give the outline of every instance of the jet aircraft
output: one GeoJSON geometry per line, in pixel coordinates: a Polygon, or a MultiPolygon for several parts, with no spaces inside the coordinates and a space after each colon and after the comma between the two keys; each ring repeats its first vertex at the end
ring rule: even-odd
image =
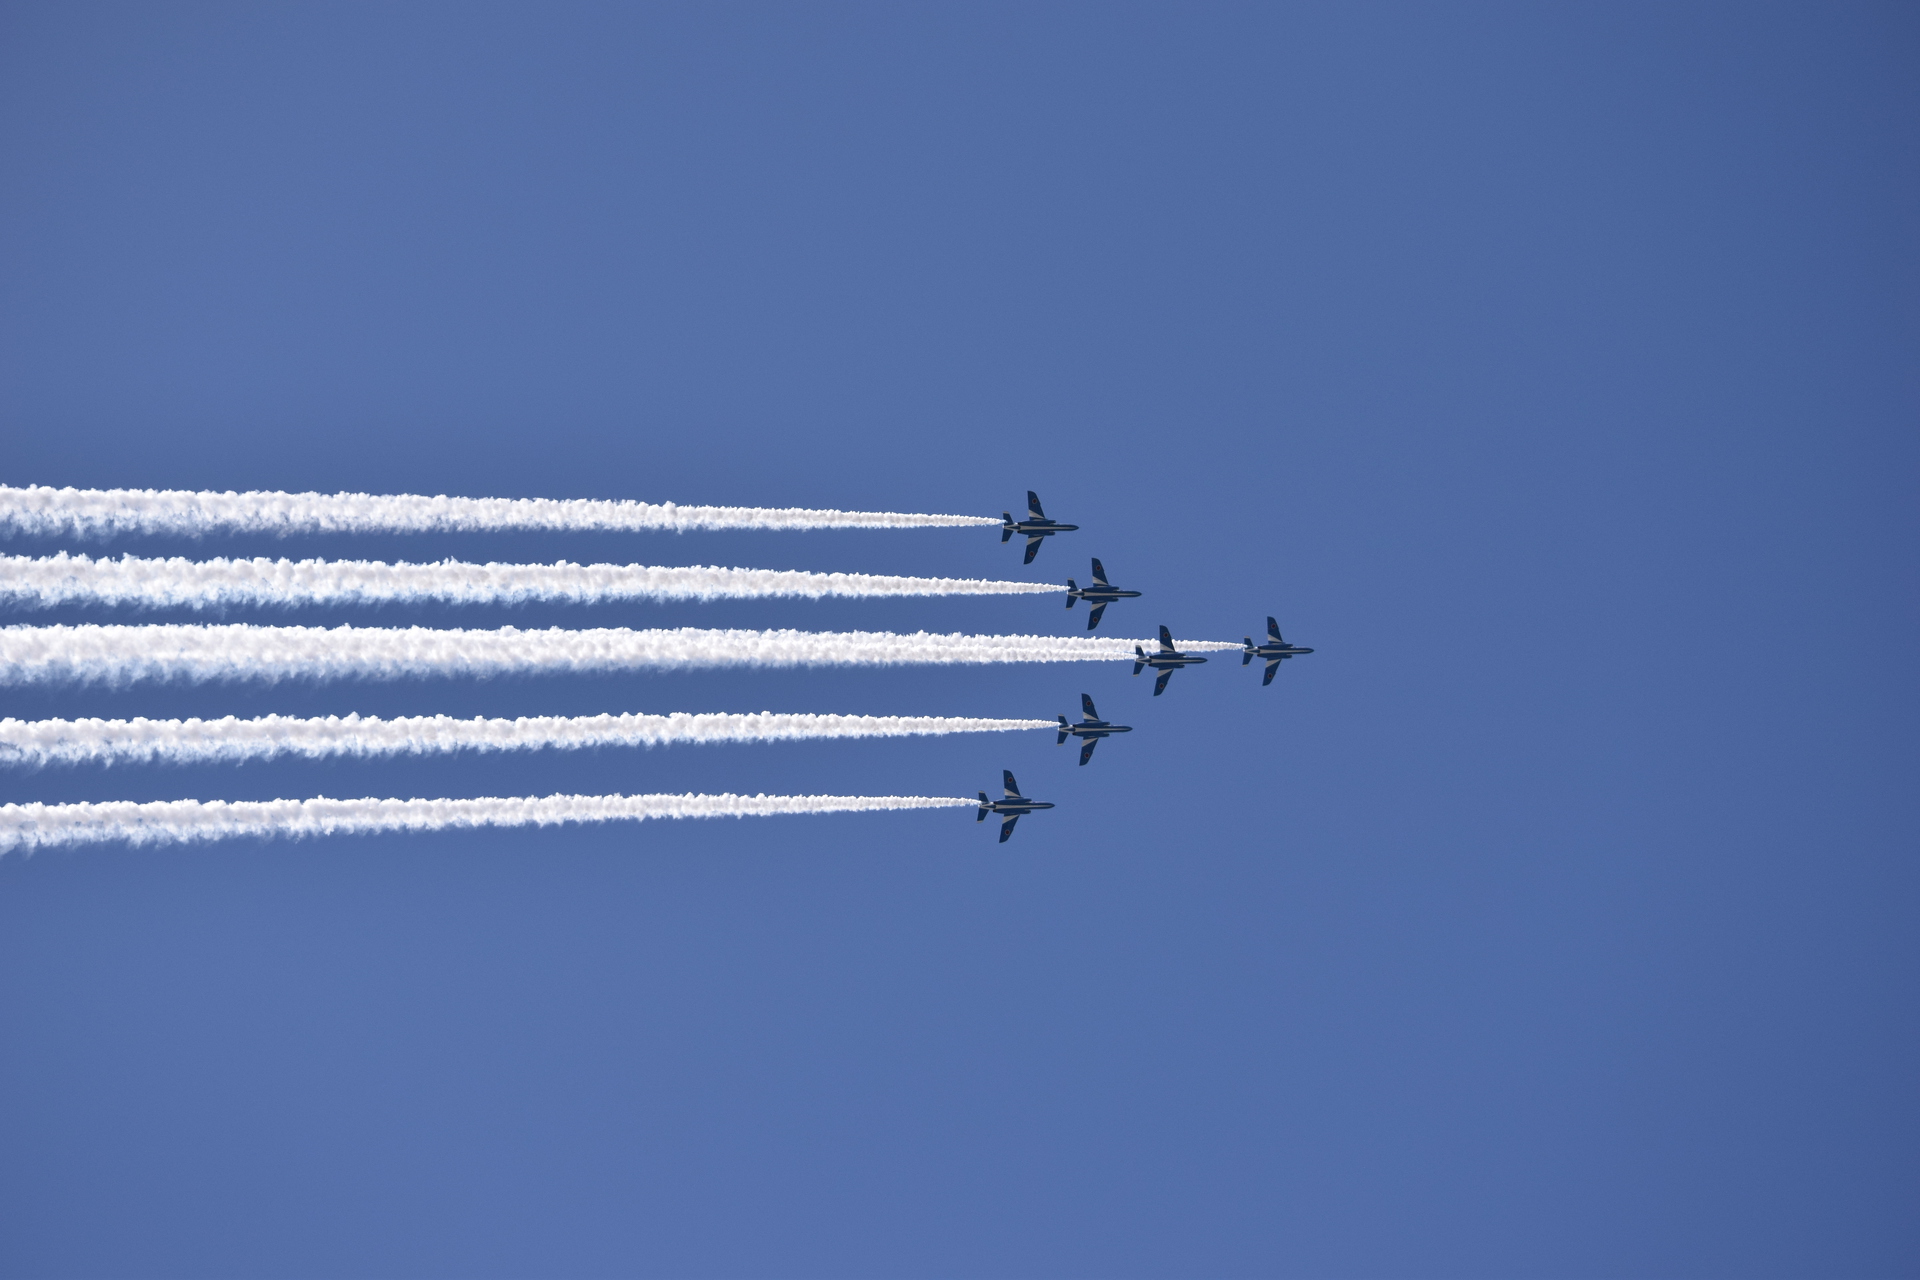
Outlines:
{"type": "Polygon", "coordinates": [[[1004,815],[999,842],[1003,843],[1008,840],[1020,816],[1031,812],[1056,807],[1051,803],[1031,800],[1021,795],[1011,771],[1003,771],[1006,799],[999,801],[990,801],[985,791],[979,793],[979,808],[976,821],[984,821],[989,812],[1004,815]]]}
{"type": "Polygon", "coordinates": [[[1256,647],[1251,637],[1245,638],[1242,665],[1247,666],[1256,656],[1266,662],[1265,674],[1262,682],[1263,687],[1271,683],[1280,664],[1285,659],[1314,652],[1313,649],[1290,644],[1284,641],[1275,619],[1271,616],[1267,618],[1269,643],[1256,647]]]}
{"type": "Polygon", "coordinates": [[[1080,755],[1079,763],[1082,767],[1088,763],[1099,740],[1112,734],[1132,731],[1130,726],[1114,725],[1099,719],[1092,700],[1089,695],[1082,693],[1084,720],[1078,724],[1070,724],[1064,715],[1058,717],[1060,726],[1058,732],[1057,745],[1064,744],[1070,735],[1084,739],[1080,755]]]}
{"type": "Polygon", "coordinates": [[[1077,600],[1086,600],[1091,606],[1087,629],[1091,631],[1096,628],[1107,605],[1118,599],[1140,597],[1142,592],[1113,588],[1107,581],[1103,566],[1097,557],[1092,562],[1093,582],[1088,588],[1080,589],[1074,579],[1068,578],[1069,589],[1066,607],[1071,609],[1077,600]]]}
{"type": "Polygon", "coordinates": [[[1009,512],[1003,512],[1003,545],[1016,533],[1025,535],[1028,540],[1023,564],[1031,564],[1043,539],[1060,532],[1077,530],[1078,526],[1056,522],[1045,517],[1040,501],[1034,491],[1028,491],[1029,519],[1016,523],[1009,512]]]}
{"type": "Polygon", "coordinates": [[[1149,654],[1137,645],[1133,674],[1138,677],[1146,667],[1152,667],[1160,672],[1154,687],[1154,696],[1159,696],[1163,693],[1173,671],[1184,666],[1202,664],[1208,660],[1200,655],[1179,652],[1174,648],[1169,629],[1163,625],[1159,628],[1160,634],[1160,646],[1157,652],[1149,654]]]}

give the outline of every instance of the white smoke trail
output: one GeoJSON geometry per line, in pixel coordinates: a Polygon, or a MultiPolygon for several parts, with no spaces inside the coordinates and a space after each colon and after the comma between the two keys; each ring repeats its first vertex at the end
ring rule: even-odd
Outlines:
{"type": "Polygon", "coordinates": [[[0,764],[227,763],[287,756],[308,758],[550,748],[627,747],[673,744],[932,735],[1056,728],[1052,720],[769,713],[610,714],[584,717],[458,718],[442,715],[385,719],[355,715],[306,718],[273,715],[254,719],[118,720],[96,719],[26,721],[0,718],[0,764]]]}
{"type": "Polygon", "coordinates": [[[82,603],[193,607],[439,601],[459,603],[557,601],[584,603],[626,599],[699,600],[733,597],[842,597],[1035,594],[1066,591],[1065,585],[956,578],[932,578],[731,568],[559,563],[544,565],[443,561],[435,563],[270,559],[94,558],[62,552],[50,557],[0,556],[0,601],[43,606],[82,603]]]}
{"type": "Polygon", "coordinates": [[[780,508],[689,506],[620,500],[466,498],[439,496],[115,489],[94,490],[32,486],[0,486],[0,531],[91,536],[125,533],[196,535],[214,532],[430,532],[497,530],[633,531],[648,530],[887,528],[999,525],[993,517],[780,508]]]}
{"type": "MultiPolygon", "coordinates": [[[[1116,638],[868,632],[825,632],[698,629],[543,629],[332,628],[186,624],[128,625],[0,626],[0,684],[52,683],[57,681],[121,683],[138,679],[188,680],[438,676],[589,672],[731,666],[978,664],[1132,660],[1136,644],[1153,650],[1157,642],[1116,638]]],[[[1186,650],[1239,650],[1234,642],[1177,641],[1186,650]]]]}
{"type": "Polygon", "coordinates": [[[660,818],[735,817],[914,809],[976,807],[976,800],[947,797],[780,796],[719,794],[555,795],[545,797],[449,799],[315,799],[253,802],[201,801],[0,804],[0,852],[121,839],[134,845],[251,836],[299,836],[408,830],[425,831],[486,826],[503,827],[660,818]]]}

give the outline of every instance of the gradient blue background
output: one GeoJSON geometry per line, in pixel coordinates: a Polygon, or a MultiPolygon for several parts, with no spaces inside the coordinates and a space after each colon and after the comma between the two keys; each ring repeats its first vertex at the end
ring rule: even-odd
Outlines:
{"type": "MultiPolygon", "coordinates": [[[[1065,579],[1095,554],[1146,598],[1113,607],[1104,631],[1238,639],[1271,612],[1314,654],[1264,689],[1228,655],[1152,697],[1124,666],[735,672],[590,678],[0,691],[10,716],[772,710],[1052,716],[1083,690],[1136,731],[1081,770],[1051,736],[0,774],[0,799],[530,794],[662,790],[972,794],[1009,767],[1056,808],[1001,847],[964,811],[59,852],[0,863],[0,1272],[11,1277],[1896,1277],[1920,1271],[1916,906],[1916,234],[1920,221],[1920,19],[1908,4],[861,5],[9,4],[0,23],[0,475],[7,483],[594,497],[998,514],[1031,487],[1082,528],[1024,569],[992,530],[699,535],[118,539],[109,552],[601,560],[1065,579]]],[[[1084,613],[1022,599],[233,612],[229,620],[455,625],[738,625],[1078,633],[1084,613]]],[[[8,622],[139,620],[129,611],[11,611],[8,622]]],[[[96,546],[14,538],[12,553],[96,546]]]]}

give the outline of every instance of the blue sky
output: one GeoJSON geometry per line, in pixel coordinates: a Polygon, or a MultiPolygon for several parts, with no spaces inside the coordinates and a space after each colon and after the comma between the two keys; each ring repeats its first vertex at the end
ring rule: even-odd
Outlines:
{"type": "MultiPolygon", "coordinates": [[[[1055,803],[1002,848],[963,811],[58,852],[0,861],[0,1275],[174,1277],[1766,1277],[1910,1275],[1916,1265],[1915,628],[1916,15],[1898,5],[10,5],[0,24],[0,414],[6,483],[587,497],[998,514],[1032,488],[1076,524],[1025,570],[992,531],[119,539],[109,552],[604,561],[1063,579],[1095,555],[1145,598],[1114,605],[1103,630],[1237,639],[1272,613],[1314,653],[1265,688],[1230,659],[1178,675],[1163,699],[1113,665],[0,690],[7,716],[792,711],[1053,716],[1084,691],[1135,731],[1081,770],[1050,735],[0,775],[0,801],[712,790],[970,795],[1008,769],[1055,803]]],[[[227,620],[461,626],[713,625],[1080,633],[1053,598],[232,612],[227,620]]],[[[79,608],[10,614],[8,622],[184,620],[79,608]]],[[[13,553],[97,546],[14,538],[13,553]]]]}

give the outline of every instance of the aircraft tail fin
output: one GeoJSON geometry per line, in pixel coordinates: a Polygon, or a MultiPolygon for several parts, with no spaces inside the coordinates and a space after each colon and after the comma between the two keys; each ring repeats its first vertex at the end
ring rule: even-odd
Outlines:
{"type": "Polygon", "coordinates": [[[1014,531],[1014,524],[1010,512],[1003,512],[1003,520],[1002,543],[1009,541],[1014,531]]]}
{"type": "Polygon", "coordinates": [[[1057,745],[1064,745],[1069,736],[1069,724],[1065,716],[1061,714],[1059,718],[1059,728],[1057,732],[1057,745]]]}
{"type": "Polygon", "coordinates": [[[1066,608],[1071,609],[1077,601],[1079,588],[1075,579],[1069,577],[1068,582],[1069,590],[1066,603],[1066,608]]]}
{"type": "Polygon", "coordinates": [[[1245,645],[1242,662],[1243,667],[1250,663],[1254,655],[1254,646],[1251,637],[1246,637],[1244,640],[1245,645]]]}
{"type": "Polygon", "coordinates": [[[977,822],[984,821],[988,812],[989,801],[986,792],[979,792],[979,807],[976,818],[977,822]]]}
{"type": "Polygon", "coordinates": [[[1136,660],[1133,665],[1133,675],[1137,677],[1140,675],[1145,665],[1145,657],[1144,652],[1140,646],[1136,645],[1135,648],[1136,656],[1136,660]]]}

